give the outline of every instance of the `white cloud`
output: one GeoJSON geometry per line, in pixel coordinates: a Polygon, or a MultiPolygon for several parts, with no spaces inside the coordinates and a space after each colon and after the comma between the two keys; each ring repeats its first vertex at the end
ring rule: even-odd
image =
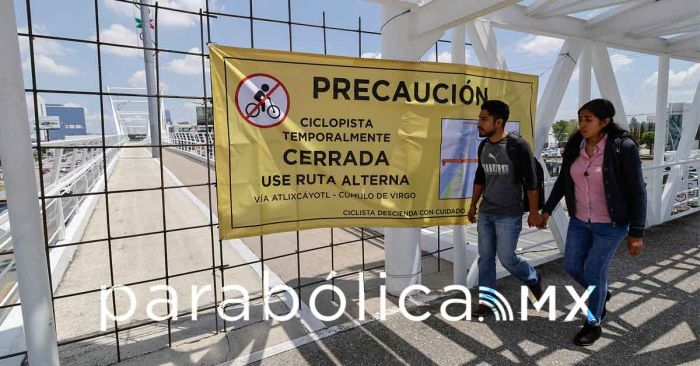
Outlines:
{"type": "MultiPolygon", "coordinates": [[[[146,88],[146,76],[144,70],[138,70],[129,77],[128,81],[128,85],[133,88],[146,88]]],[[[167,85],[161,81],[160,86],[161,94],[167,89],[167,85]]]]}
{"type": "Polygon", "coordinates": [[[139,70],[134,73],[130,78],[129,76],[128,82],[129,86],[135,88],[145,88],[146,86],[146,82],[145,71],[143,70],[139,70]]]}
{"type": "MultiPolygon", "coordinates": [[[[86,130],[88,134],[101,134],[102,130],[102,125],[101,116],[99,112],[91,113],[86,109],[86,130]]],[[[114,123],[112,119],[111,115],[104,113],[104,123],[105,135],[116,134],[114,123]]]]}
{"type": "MultiPolygon", "coordinates": [[[[677,71],[669,70],[669,98],[678,101],[688,101],[693,98],[696,89],[700,80],[700,63],[696,63],[684,70],[677,71]]],[[[655,72],[645,79],[644,84],[651,86],[656,86],[658,79],[658,72],[655,72]]]]}
{"type": "MultiPolygon", "coordinates": [[[[45,55],[39,54],[34,57],[35,67],[38,72],[41,72],[64,76],[69,75],[76,75],[79,73],[78,70],[72,67],[58,64],[52,57],[45,55]]],[[[30,60],[26,59],[23,63],[23,69],[30,69],[31,67],[30,60]]]]}
{"type": "MultiPolygon", "coordinates": [[[[141,46],[140,41],[137,33],[120,24],[113,24],[108,28],[100,31],[100,38],[101,42],[120,44],[131,46],[141,46]]],[[[106,53],[127,57],[134,57],[143,52],[142,50],[129,48],[119,47],[103,46],[102,50],[106,53]]]]}
{"type": "Polygon", "coordinates": [[[625,55],[621,54],[613,54],[610,56],[611,64],[612,62],[612,67],[614,71],[620,71],[629,69],[630,65],[635,61],[633,59],[625,55]]]}
{"type": "MultiPolygon", "coordinates": [[[[70,66],[62,65],[56,61],[55,56],[64,56],[71,52],[71,49],[67,48],[57,40],[38,38],[34,40],[34,59],[36,70],[40,72],[48,73],[58,75],[74,75],[78,73],[78,70],[70,66]]],[[[29,52],[29,41],[27,37],[19,37],[20,54],[22,59],[22,68],[28,71],[31,67],[29,52]]],[[[18,28],[18,32],[27,32],[27,28],[18,28]]]]}
{"type": "Polygon", "coordinates": [[[451,52],[445,51],[444,51],[439,54],[438,55],[438,62],[445,63],[450,63],[452,58],[451,56],[451,52]]]}
{"type": "MultiPolygon", "coordinates": [[[[673,88],[690,87],[696,87],[700,78],[700,63],[695,63],[687,69],[676,72],[672,70],[669,71],[669,87],[673,88]]],[[[644,83],[650,85],[656,85],[658,78],[658,72],[655,72],[647,78],[644,83]]]]}
{"type": "MultiPolygon", "coordinates": [[[[200,16],[196,15],[165,10],[159,10],[158,19],[158,25],[168,27],[190,27],[198,24],[200,16]]],[[[206,9],[206,0],[159,0],[159,6],[197,12],[201,9],[206,9]]],[[[111,0],[106,2],[108,8],[121,15],[131,18],[140,18],[140,10],[131,4],[111,0]]],[[[149,7],[151,19],[155,18],[154,8],[149,7]]],[[[211,10],[214,6],[214,2],[210,1],[209,5],[211,10]]]]}
{"type": "MultiPolygon", "coordinates": [[[[71,51],[71,50],[65,47],[59,42],[52,39],[48,39],[38,38],[34,40],[34,51],[35,55],[42,54],[40,55],[55,56],[61,56],[65,55],[71,51]]],[[[19,45],[21,54],[28,57],[29,53],[29,42],[27,37],[20,37],[19,45]]]]}
{"type": "Polygon", "coordinates": [[[559,51],[563,43],[563,40],[556,38],[549,37],[538,35],[528,35],[516,44],[516,51],[522,53],[530,54],[536,56],[546,56],[559,51]]]}
{"type": "MultiPolygon", "coordinates": [[[[189,55],[185,55],[183,58],[177,59],[171,61],[166,64],[166,69],[175,73],[186,75],[200,75],[202,70],[201,60],[200,56],[189,55]]],[[[193,53],[199,53],[201,52],[199,48],[195,47],[187,51],[193,53]]],[[[209,66],[208,60],[205,60],[205,69],[208,70],[209,66]]]]}

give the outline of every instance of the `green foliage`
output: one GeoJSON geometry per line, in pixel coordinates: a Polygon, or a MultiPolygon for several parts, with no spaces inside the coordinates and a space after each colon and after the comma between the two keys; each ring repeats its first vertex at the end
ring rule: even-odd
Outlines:
{"type": "Polygon", "coordinates": [[[568,140],[569,137],[576,131],[577,127],[577,120],[561,120],[554,123],[552,127],[554,136],[557,142],[560,144],[568,140]]]}
{"type": "Polygon", "coordinates": [[[646,145],[649,148],[653,147],[655,135],[653,131],[646,131],[648,132],[644,132],[641,136],[640,142],[642,145],[646,145]]]}

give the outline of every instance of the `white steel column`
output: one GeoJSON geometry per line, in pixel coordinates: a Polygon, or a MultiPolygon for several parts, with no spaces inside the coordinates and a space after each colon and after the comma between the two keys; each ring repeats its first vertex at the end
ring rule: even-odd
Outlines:
{"type": "MultiPolygon", "coordinates": [[[[538,105],[535,129],[535,147],[534,152],[535,156],[539,157],[542,164],[541,155],[543,148],[566,90],[584,45],[583,41],[577,40],[567,39],[562,46],[559,57],[556,62],[538,105]]],[[[564,253],[568,220],[561,209],[557,209],[552,214],[550,221],[550,229],[561,253],[564,253]]],[[[550,180],[549,172],[546,168],[544,171],[546,181],[550,180]]]]}
{"type": "Polygon", "coordinates": [[[597,83],[602,97],[611,101],[615,107],[616,113],[614,120],[620,126],[626,129],[628,128],[628,124],[624,108],[618,86],[612,66],[608,50],[606,45],[594,43],[592,46],[592,62],[595,73],[597,83]]]}
{"type": "MultiPolygon", "coordinates": [[[[659,58],[657,84],[656,117],[655,128],[654,151],[654,165],[658,165],[664,163],[664,157],[666,141],[667,117],[667,108],[668,90],[670,59],[669,55],[661,55],[659,58]]],[[[661,223],[663,219],[661,200],[663,185],[663,169],[659,169],[652,172],[652,184],[651,189],[652,193],[647,204],[652,208],[653,216],[652,221],[648,224],[653,225],[661,223]]]]}
{"type": "Polygon", "coordinates": [[[42,222],[39,207],[38,196],[25,95],[13,1],[0,1],[0,42],[5,48],[4,52],[0,52],[0,121],[2,125],[0,136],[0,155],[3,165],[13,246],[15,258],[29,365],[59,365],[56,333],[51,300],[51,288],[49,282],[46,253],[43,242],[42,222]]]}
{"type": "MultiPolygon", "coordinates": [[[[489,22],[477,20],[466,23],[466,29],[469,35],[474,51],[481,66],[500,70],[507,71],[507,64],[498,44],[494,30],[489,22]]],[[[465,286],[472,288],[478,286],[478,255],[472,263],[468,271],[465,286]]],[[[464,235],[464,233],[459,234],[464,235]]]]}
{"type": "MultiPolygon", "coordinates": [[[[385,254],[386,286],[388,292],[398,297],[404,289],[411,285],[419,284],[421,280],[421,252],[420,245],[421,235],[420,228],[385,228],[385,254]]],[[[411,31],[411,25],[408,17],[404,16],[393,17],[406,11],[407,8],[382,3],[382,24],[385,24],[381,37],[382,58],[411,61],[415,61],[410,37],[411,31]]]]}
{"type": "Polygon", "coordinates": [[[586,42],[583,47],[578,64],[579,70],[579,93],[578,95],[579,107],[591,100],[591,56],[592,51],[590,43],[586,42]]]}
{"type": "Polygon", "coordinates": [[[452,38],[451,41],[451,63],[462,64],[466,63],[466,59],[465,34],[465,25],[461,24],[452,28],[451,33],[452,38]]]}
{"type": "MultiPolygon", "coordinates": [[[[160,149],[156,146],[160,144],[159,138],[160,128],[157,99],[154,95],[158,94],[157,93],[155,69],[154,50],[144,49],[144,67],[145,71],[147,95],[151,95],[148,100],[149,130],[152,156],[154,158],[160,158],[160,149]]],[[[150,18],[149,14],[151,10],[149,6],[150,0],[140,0],[141,28],[143,36],[143,47],[155,48],[155,43],[152,37],[150,18]]]]}
{"type": "MultiPolygon", "coordinates": [[[[467,274],[466,255],[467,257],[465,227],[464,225],[456,225],[452,226],[453,238],[453,278],[454,284],[463,285],[467,285],[467,274]]],[[[463,64],[466,62],[465,47],[465,25],[461,24],[452,28],[451,33],[452,37],[451,42],[451,62],[457,64],[463,64]]]]}
{"type": "MultiPolygon", "coordinates": [[[[687,119],[684,117],[684,121],[680,139],[675,156],[675,161],[686,160],[689,156],[691,148],[691,143],[694,139],[698,128],[700,124],[700,81],[696,89],[692,107],[687,119]]],[[[682,166],[678,165],[671,168],[662,195],[662,221],[668,220],[671,215],[673,207],[673,203],[678,192],[679,184],[682,178],[683,171],[682,166]]]]}
{"type": "Polygon", "coordinates": [[[551,128],[574,69],[583,47],[583,41],[566,39],[559,53],[561,54],[557,60],[543,92],[542,96],[538,104],[535,129],[535,148],[533,149],[536,156],[540,155],[547,140],[549,132],[551,128]]]}
{"type": "Polygon", "coordinates": [[[476,20],[466,24],[466,29],[469,35],[475,53],[481,66],[502,70],[508,70],[507,63],[498,45],[495,33],[495,29],[492,28],[490,22],[480,20],[476,20]]]}

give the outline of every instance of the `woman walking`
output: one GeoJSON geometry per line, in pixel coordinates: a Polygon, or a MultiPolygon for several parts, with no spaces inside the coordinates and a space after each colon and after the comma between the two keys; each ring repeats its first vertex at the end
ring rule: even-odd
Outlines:
{"type": "Polygon", "coordinates": [[[618,245],[626,236],[629,255],[637,255],[642,251],[646,214],[646,194],[638,148],[635,142],[626,131],[614,123],[615,109],[610,101],[603,99],[594,99],[583,105],[578,112],[578,131],[570,137],[564,150],[562,168],[544,208],[539,227],[546,227],[548,219],[564,196],[570,218],[565,246],[564,267],[568,274],[584,288],[594,287],[587,304],[589,312],[585,323],[574,339],[575,344],[581,346],[591,345],[602,336],[601,324],[606,314],[605,306],[611,295],[608,289],[607,273],[609,265],[618,245]]]}

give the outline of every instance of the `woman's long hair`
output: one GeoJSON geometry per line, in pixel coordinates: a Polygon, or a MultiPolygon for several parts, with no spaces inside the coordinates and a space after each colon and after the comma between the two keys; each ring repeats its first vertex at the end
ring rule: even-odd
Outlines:
{"type": "Polygon", "coordinates": [[[606,99],[595,99],[586,103],[578,109],[578,115],[584,110],[589,111],[600,120],[609,119],[609,123],[602,129],[603,133],[616,136],[629,136],[629,132],[614,122],[615,109],[612,103],[606,99]]]}
{"type": "MultiPolygon", "coordinates": [[[[611,138],[620,137],[625,137],[629,138],[636,143],[629,132],[629,131],[616,124],[614,121],[615,109],[613,105],[609,100],[600,98],[589,101],[579,108],[578,113],[579,114],[584,110],[589,111],[600,120],[609,119],[609,123],[602,129],[603,133],[608,134],[611,138]]],[[[583,137],[577,129],[571,136],[567,145],[571,144],[571,148],[565,149],[564,156],[574,160],[579,154],[578,145],[583,137]]]]}

